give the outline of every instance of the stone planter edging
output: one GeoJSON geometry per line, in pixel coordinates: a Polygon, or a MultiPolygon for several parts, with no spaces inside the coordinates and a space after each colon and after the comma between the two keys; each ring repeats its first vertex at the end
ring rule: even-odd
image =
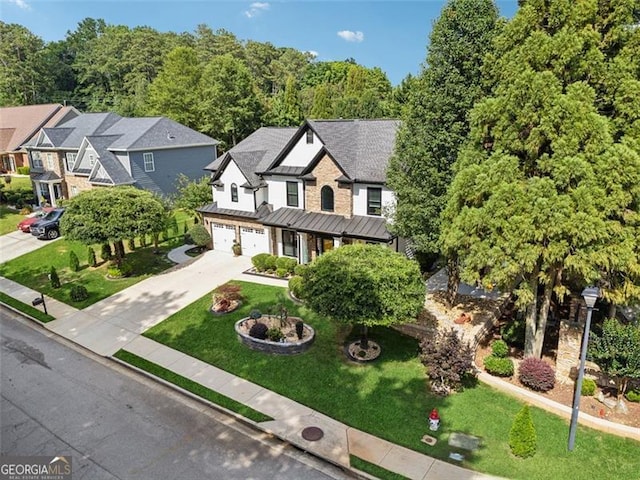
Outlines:
{"type": "MultiPolygon", "coordinates": [[[[476,366],[479,370],[478,379],[484,383],[512,396],[550,412],[567,419],[571,419],[572,408],[549,399],[535,393],[502,380],[483,371],[476,366]]],[[[578,416],[578,423],[600,431],[640,441],[640,428],[633,427],[598,418],[581,411],[578,416]]]]}
{"type": "MultiPolygon", "coordinates": [[[[240,331],[239,326],[246,321],[255,321],[249,317],[245,317],[235,323],[234,328],[240,342],[253,350],[260,351],[271,354],[286,355],[293,355],[302,353],[308,350],[315,340],[315,330],[309,325],[304,322],[304,329],[308,332],[308,337],[300,340],[281,342],[276,342],[254,338],[240,331]]],[[[292,319],[297,317],[288,317],[292,319]]]]}

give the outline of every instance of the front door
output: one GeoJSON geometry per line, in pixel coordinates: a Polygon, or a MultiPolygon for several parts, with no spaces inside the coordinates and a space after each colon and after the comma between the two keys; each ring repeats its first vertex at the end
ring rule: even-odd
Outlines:
{"type": "Polygon", "coordinates": [[[317,237],[316,242],[316,251],[318,256],[329,251],[334,248],[334,243],[333,238],[327,237],[317,237]]]}

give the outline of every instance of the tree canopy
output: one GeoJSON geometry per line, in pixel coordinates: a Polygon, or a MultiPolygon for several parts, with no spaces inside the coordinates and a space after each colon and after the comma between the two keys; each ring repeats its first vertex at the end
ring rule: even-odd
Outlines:
{"type": "Polygon", "coordinates": [[[61,229],[68,240],[76,240],[88,245],[110,243],[114,243],[117,262],[121,261],[124,254],[122,243],[123,239],[133,238],[138,236],[157,233],[163,230],[166,223],[166,208],[162,201],[151,192],[127,186],[126,187],[98,188],[85,191],[65,202],[65,213],[61,219],[61,229]]]}
{"type": "Polygon", "coordinates": [[[326,253],[314,260],[304,272],[302,289],[309,308],[342,323],[370,326],[379,325],[387,326],[391,324],[414,321],[423,306],[425,298],[425,287],[417,263],[383,246],[371,245],[346,245],[326,253]]]}
{"type": "Polygon", "coordinates": [[[197,181],[193,181],[183,174],[179,174],[177,181],[177,193],[174,200],[174,206],[185,210],[191,214],[195,214],[198,208],[210,203],[212,198],[212,189],[209,183],[209,178],[204,176],[197,181]]]}
{"type": "Polygon", "coordinates": [[[493,85],[491,96],[475,105],[471,113],[471,134],[459,157],[443,220],[442,239],[445,251],[455,252],[460,258],[463,280],[515,290],[518,306],[526,312],[525,356],[540,356],[552,294],[561,298],[571,290],[578,291],[585,285],[600,281],[605,298],[624,302],[640,299],[640,214],[640,109],[631,110],[627,106],[640,102],[640,65],[637,54],[640,43],[639,14],[634,0],[614,2],[582,2],[530,0],[522,3],[520,9],[496,39],[495,48],[486,62],[486,77],[493,85]]]}

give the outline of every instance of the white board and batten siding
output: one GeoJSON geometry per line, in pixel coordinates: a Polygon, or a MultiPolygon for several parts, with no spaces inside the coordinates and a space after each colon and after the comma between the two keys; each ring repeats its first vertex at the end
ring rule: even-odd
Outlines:
{"type": "Polygon", "coordinates": [[[236,239],[236,227],[233,225],[228,225],[216,223],[211,223],[211,233],[213,241],[213,249],[215,250],[232,253],[232,248],[236,239]]]}
{"type": "Polygon", "coordinates": [[[242,249],[242,255],[245,256],[251,257],[260,253],[270,253],[269,244],[269,230],[265,228],[251,227],[240,227],[240,241],[242,249]]]}
{"type": "Polygon", "coordinates": [[[240,187],[248,181],[236,164],[232,159],[229,163],[222,174],[219,180],[223,183],[223,187],[216,188],[215,195],[215,200],[219,208],[230,209],[251,212],[255,211],[253,190],[240,187]],[[232,198],[231,191],[233,183],[237,186],[238,194],[238,201],[233,203],[232,198]]]}
{"type": "Polygon", "coordinates": [[[300,167],[306,167],[317,154],[323,146],[323,145],[317,136],[313,133],[313,143],[307,143],[306,133],[301,136],[301,137],[285,157],[280,164],[281,166],[300,167]]]}
{"type": "Polygon", "coordinates": [[[302,181],[295,178],[296,177],[273,176],[268,178],[268,201],[273,207],[274,211],[280,208],[293,208],[304,209],[304,193],[302,181]],[[298,206],[296,207],[287,205],[287,182],[296,182],[298,194],[298,206]]]}

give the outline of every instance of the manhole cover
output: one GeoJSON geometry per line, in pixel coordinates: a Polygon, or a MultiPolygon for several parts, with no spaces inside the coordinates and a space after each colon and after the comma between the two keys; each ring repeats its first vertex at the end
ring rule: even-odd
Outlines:
{"type": "Polygon", "coordinates": [[[320,428],[316,427],[308,427],[304,429],[303,429],[301,433],[302,436],[305,440],[310,441],[315,441],[319,440],[323,437],[324,433],[323,432],[320,428]]]}

